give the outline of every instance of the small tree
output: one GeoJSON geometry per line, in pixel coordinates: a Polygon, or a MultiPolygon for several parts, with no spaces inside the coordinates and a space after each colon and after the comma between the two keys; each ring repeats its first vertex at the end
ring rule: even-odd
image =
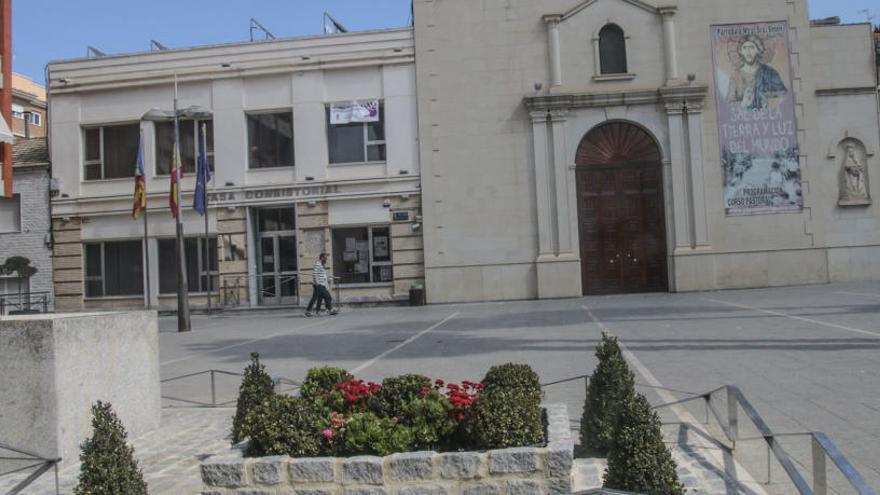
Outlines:
{"type": "Polygon", "coordinates": [[[275,395],[272,380],[265,370],[265,366],[260,362],[258,353],[254,352],[251,356],[251,363],[245,368],[237,402],[236,413],[233,419],[232,432],[232,443],[240,442],[250,435],[249,423],[246,421],[249,413],[256,407],[266,402],[275,395]]]}
{"type": "Polygon", "coordinates": [[[649,495],[683,495],[684,489],[680,483],[676,471],[677,466],[663,440],[660,419],[656,412],[652,410],[646,398],[642,394],[638,394],[623,405],[604,477],[604,487],[649,495]]]}
{"type": "MultiPolygon", "coordinates": [[[[20,309],[26,309],[25,305],[22,301],[22,281],[27,280],[39,271],[37,268],[31,265],[31,261],[27,258],[22,256],[13,256],[6,259],[3,265],[0,265],[0,274],[16,274],[18,279],[18,298],[20,309]]],[[[30,292],[29,285],[28,283],[27,297],[28,301],[27,308],[29,310],[30,292]]]]}
{"type": "Polygon", "coordinates": [[[619,409],[621,405],[631,399],[634,394],[634,375],[629,369],[621,351],[616,337],[603,332],[602,339],[595,352],[599,362],[592,376],[585,401],[581,423],[581,445],[599,452],[606,452],[611,448],[619,409]]]}
{"type": "Polygon", "coordinates": [[[110,404],[99,401],[92,408],[93,435],[81,445],[81,469],[77,485],[74,490],[75,495],[117,494],[147,495],[147,488],[142,472],[133,456],[133,448],[126,444],[127,434],[122,424],[113,411],[110,404]]]}

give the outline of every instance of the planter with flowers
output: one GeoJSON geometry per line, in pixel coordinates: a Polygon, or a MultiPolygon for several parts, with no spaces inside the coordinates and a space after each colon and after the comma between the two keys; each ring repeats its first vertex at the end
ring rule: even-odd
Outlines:
{"type": "Polygon", "coordinates": [[[318,368],[310,370],[297,396],[278,395],[266,389],[257,397],[248,381],[265,382],[265,372],[256,357],[246,373],[234,426],[239,442],[228,452],[207,458],[200,466],[206,493],[217,494],[380,495],[510,495],[570,493],[570,474],[573,451],[566,406],[542,405],[537,375],[527,366],[510,364],[493,367],[481,382],[450,383],[413,374],[385,379],[381,384],[359,380],[339,368],[318,368]]]}

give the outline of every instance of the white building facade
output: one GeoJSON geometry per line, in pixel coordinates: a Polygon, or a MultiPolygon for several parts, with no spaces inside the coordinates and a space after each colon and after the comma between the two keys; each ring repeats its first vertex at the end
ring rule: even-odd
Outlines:
{"type": "Polygon", "coordinates": [[[211,111],[211,119],[181,121],[181,152],[185,175],[181,184],[181,208],[185,235],[188,281],[193,305],[207,305],[209,291],[214,306],[267,306],[302,303],[311,296],[311,268],[320,252],[329,252],[333,276],[339,277],[339,295],[348,301],[391,301],[407,297],[410,286],[423,282],[420,177],[413,36],[410,28],[180,49],[52,62],[49,66],[50,150],[60,193],[53,199],[54,281],[57,308],[174,307],[176,280],[174,241],[175,223],[168,208],[173,124],[142,120],[150,108],[171,109],[177,79],[179,108],[197,105],[211,111]],[[212,166],[207,221],[192,209],[198,132],[206,131],[208,156],[212,166]],[[148,201],[146,228],[143,219],[132,219],[134,176],[138,144],[142,139],[148,201]],[[348,105],[378,110],[378,117],[359,121],[331,119],[331,111],[348,105]]]}
{"type": "Polygon", "coordinates": [[[414,0],[423,192],[426,286],[430,302],[547,298],[643,291],[679,291],[773,286],[880,279],[880,187],[877,76],[870,24],[819,26],[810,22],[806,0],[671,0],[660,4],[639,0],[515,0],[488,2],[414,0]]]}

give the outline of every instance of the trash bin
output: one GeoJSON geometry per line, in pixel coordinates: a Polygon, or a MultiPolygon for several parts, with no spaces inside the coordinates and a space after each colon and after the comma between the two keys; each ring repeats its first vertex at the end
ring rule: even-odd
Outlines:
{"type": "Polygon", "coordinates": [[[420,284],[415,284],[410,287],[409,296],[409,300],[410,306],[422,306],[426,304],[425,291],[424,286],[420,284]]]}

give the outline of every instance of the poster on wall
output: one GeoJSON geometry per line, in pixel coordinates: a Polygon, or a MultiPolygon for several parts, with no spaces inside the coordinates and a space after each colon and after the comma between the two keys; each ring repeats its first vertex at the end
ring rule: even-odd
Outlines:
{"type": "Polygon", "coordinates": [[[339,125],[353,123],[376,122],[380,121],[380,106],[378,100],[367,100],[365,101],[356,101],[337,103],[332,103],[330,107],[330,125],[339,125]]]}
{"type": "Polygon", "coordinates": [[[791,83],[787,21],[741,24],[715,25],[711,27],[721,158],[724,174],[724,193],[725,211],[727,215],[742,215],[765,214],[800,211],[803,205],[794,94],[791,83]]]}

